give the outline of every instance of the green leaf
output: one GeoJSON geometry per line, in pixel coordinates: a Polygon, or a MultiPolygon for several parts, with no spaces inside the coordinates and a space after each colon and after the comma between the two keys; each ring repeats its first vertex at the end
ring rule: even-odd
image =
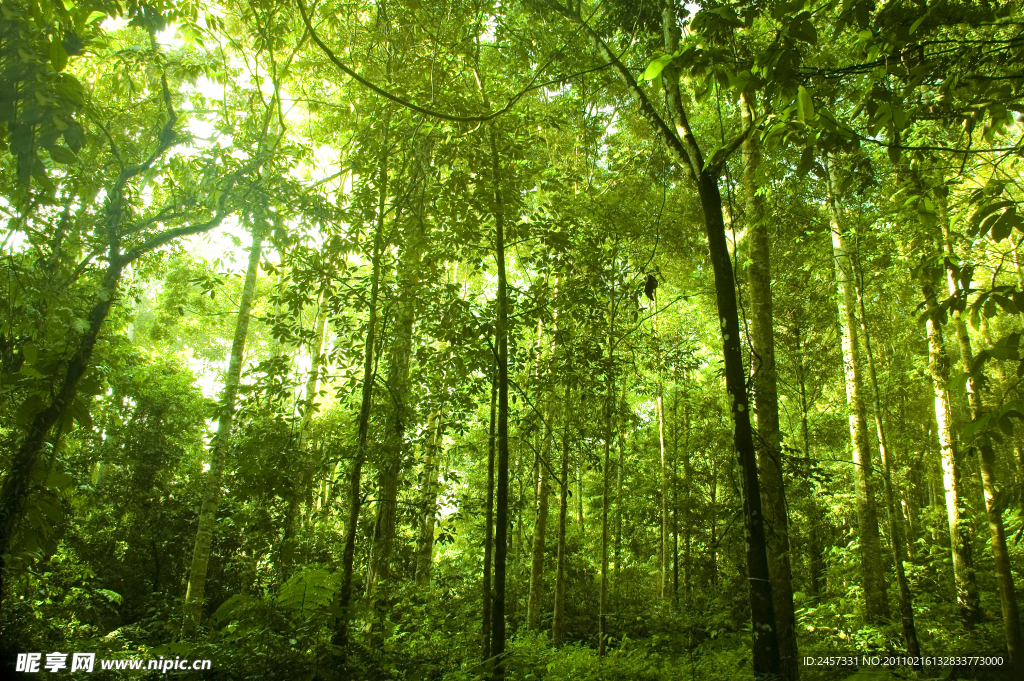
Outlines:
{"type": "Polygon", "coordinates": [[[648,66],[642,76],[642,79],[650,81],[658,77],[669,62],[671,62],[674,57],[670,54],[665,54],[654,59],[648,66]]]}
{"type": "Polygon", "coordinates": [[[916,20],[911,26],[909,30],[909,34],[912,35],[916,32],[923,22],[929,15],[931,10],[929,9],[916,20]]]}
{"type": "Polygon", "coordinates": [[[978,230],[978,235],[984,237],[1001,216],[1001,214],[994,213],[986,218],[981,223],[978,230]]]}
{"type": "Polygon", "coordinates": [[[1015,208],[1011,207],[1000,215],[991,226],[991,235],[994,240],[998,242],[1009,236],[1014,228],[1020,228],[1024,222],[1016,213],[1015,208]]]}
{"type": "Polygon", "coordinates": [[[26,345],[21,348],[21,353],[27,363],[35,364],[38,358],[38,348],[34,345],[26,345]]]}
{"type": "Polygon", "coordinates": [[[812,98],[807,88],[801,85],[798,89],[797,105],[798,117],[799,122],[803,122],[814,117],[814,107],[812,98]]]}
{"type": "Polygon", "coordinates": [[[798,40],[805,42],[811,45],[816,45],[817,41],[817,31],[808,19],[811,13],[804,11],[791,25],[789,29],[789,34],[798,40]]]}
{"type": "Polygon", "coordinates": [[[68,54],[63,45],[59,42],[55,36],[50,44],[49,51],[49,56],[50,62],[54,69],[59,72],[63,70],[67,63],[68,58],[68,54]]]}
{"type": "Polygon", "coordinates": [[[998,210],[1004,208],[1014,205],[1012,201],[999,201],[986,205],[979,209],[970,217],[970,224],[976,228],[982,221],[986,217],[998,210]]]}
{"type": "Polygon", "coordinates": [[[53,489],[60,489],[68,487],[74,482],[74,478],[70,475],[66,473],[58,471],[54,471],[47,476],[46,487],[53,489]]]}
{"type": "Polygon", "coordinates": [[[815,157],[815,149],[813,144],[806,146],[802,152],[800,162],[796,170],[798,176],[803,177],[814,167],[815,157]]]}
{"type": "Polygon", "coordinates": [[[1001,430],[1008,436],[1012,437],[1013,433],[1013,423],[1011,418],[1005,413],[999,420],[998,424],[1001,430]]]}
{"type": "Polygon", "coordinates": [[[51,157],[55,162],[66,165],[70,165],[78,163],[79,159],[72,151],[64,147],[58,145],[54,145],[48,149],[51,157]]]}

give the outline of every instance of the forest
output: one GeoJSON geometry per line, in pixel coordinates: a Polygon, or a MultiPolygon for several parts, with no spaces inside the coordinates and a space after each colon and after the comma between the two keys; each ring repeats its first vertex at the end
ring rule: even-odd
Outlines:
{"type": "Polygon", "coordinates": [[[337,681],[538,681],[1024,679],[1020,610],[1024,559],[1024,8],[1022,0],[34,0],[4,0],[0,8],[0,649],[0,677],[337,681]]]}

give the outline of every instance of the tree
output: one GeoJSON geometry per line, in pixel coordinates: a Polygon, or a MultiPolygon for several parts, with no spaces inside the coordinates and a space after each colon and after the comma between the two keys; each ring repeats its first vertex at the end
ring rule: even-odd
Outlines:
{"type": "Polygon", "coordinates": [[[224,386],[218,406],[218,426],[211,449],[209,477],[199,514],[194,550],[185,599],[185,612],[182,628],[183,637],[192,635],[199,623],[202,614],[206,579],[211,550],[213,531],[221,489],[224,465],[230,445],[232,427],[245,346],[259,265],[268,222],[267,217],[258,213],[253,216],[253,240],[250,249],[244,284],[239,304],[235,332],[225,376],[224,386]]]}

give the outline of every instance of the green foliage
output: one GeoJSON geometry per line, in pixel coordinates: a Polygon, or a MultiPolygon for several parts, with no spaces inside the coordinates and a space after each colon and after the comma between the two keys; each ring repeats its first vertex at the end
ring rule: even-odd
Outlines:
{"type": "MultiPolygon", "coordinates": [[[[754,225],[768,230],[780,428],[778,461],[787,496],[799,654],[905,649],[899,621],[867,622],[832,232],[844,228],[880,393],[864,410],[885,427],[918,637],[925,652],[1001,651],[1005,645],[977,453],[998,472],[994,501],[1007,533],[1012,577],[1024,566],[1021,352],[1024,300],[1021,139],[1021,2],[802,2],[663,4],[617,0],[603,3],[307,2],[320,45],[288,4],[256,1],[201,9],[194,3],[105,3],[15,0],[0,7],[0,213],[0,463],[5,491],[35,424],[53,408],[60,414],[42,436],[4,552],[3,653],[46,649],[211,658],[214,679],[478,680],[489,670],[481,650],[482,583],[497,292],[494,234],[497,189],[505,213],[509,364],[509,538],[506,596],[507,679],[753,679],[743,500],[723,373],[717,283],[703,234],[708,186],[694,187],[688,173],[715,170],[739,300],[745,370],[766,370],[751,341],[754,225]],[[959,621],[935,409],[936,393],[948,395],[967,530],[986,619],[972,629],[959,621]],[[234,408],[218,403],[236,324],[249,229],[268,227],[234,408]],[[216,505],[200,627],[182,635],[182,606],[203,502],[216,505]],[[537,472],[543,468],[551,485],[537,632],[527,617],[537,515],[537,472]],[[561,482],[566,483],[564,646],[551,645],[561,482]],[[353,494],[363,504],[354,529],[354,603],[344,614],[337,603],[353,494]],[[602,548],[608,550],[607,654],[597,654],[602,548]],[[374,254],[380,257],[376,342],[365,358],[374,254]],[[212,435],[229,415],[232,427],[219,480],[213,478],[212,435]],[[680,165],[666,133],[701,151],[704,167],[680,165]],[[387,99],[340,74],[326,52],[392,97],[387,99]],[[55,400],[88,344],[87,359],[66,403],[55,400]],[[354,491],[359,418],[365,418],[367,447],[354,491]],[[640,86],[602,64],[601,40],[640,86]],[[661,598],[663,493],[669,589],[661,598]],[[928,347],[927,323],[942,327],[944,348],[928,347]],[[336,646],[337,621],[350,617],[348,646],[336,646]],[[980,413],[970,413],[967,389],[980,391],[980,413]],[[679,43],[661,24],[675,12],[679,43]],[[643,289],[656,279],[657,311],[643,289]],[[378,582],[367,571],[386,553],[378,582]]],[[[902,678],[903,671],[803,670],[804,680],[902,678]]],[[[892,549],[881,485],[876,481],[883,552],[892,549]]]]}

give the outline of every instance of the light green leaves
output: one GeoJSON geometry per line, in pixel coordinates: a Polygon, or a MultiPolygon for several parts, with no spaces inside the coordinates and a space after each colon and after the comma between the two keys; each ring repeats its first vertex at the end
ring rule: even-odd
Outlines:
{"type": "Polygon", "coordinates": [[[646,69],[642,77],[642,79],[650,81],[658,77],[664,69],[672,60],[676,55],[666,54],[658,57],[651,62],[646,69]]]}
{"type": "Polygon", "coordinates": [[[807,88],[801,85],[798,89],[797,104],[797,114],[799,122],[805,122],[815,117],[815,113],[813,101],[810,93],[807,88]]]}

